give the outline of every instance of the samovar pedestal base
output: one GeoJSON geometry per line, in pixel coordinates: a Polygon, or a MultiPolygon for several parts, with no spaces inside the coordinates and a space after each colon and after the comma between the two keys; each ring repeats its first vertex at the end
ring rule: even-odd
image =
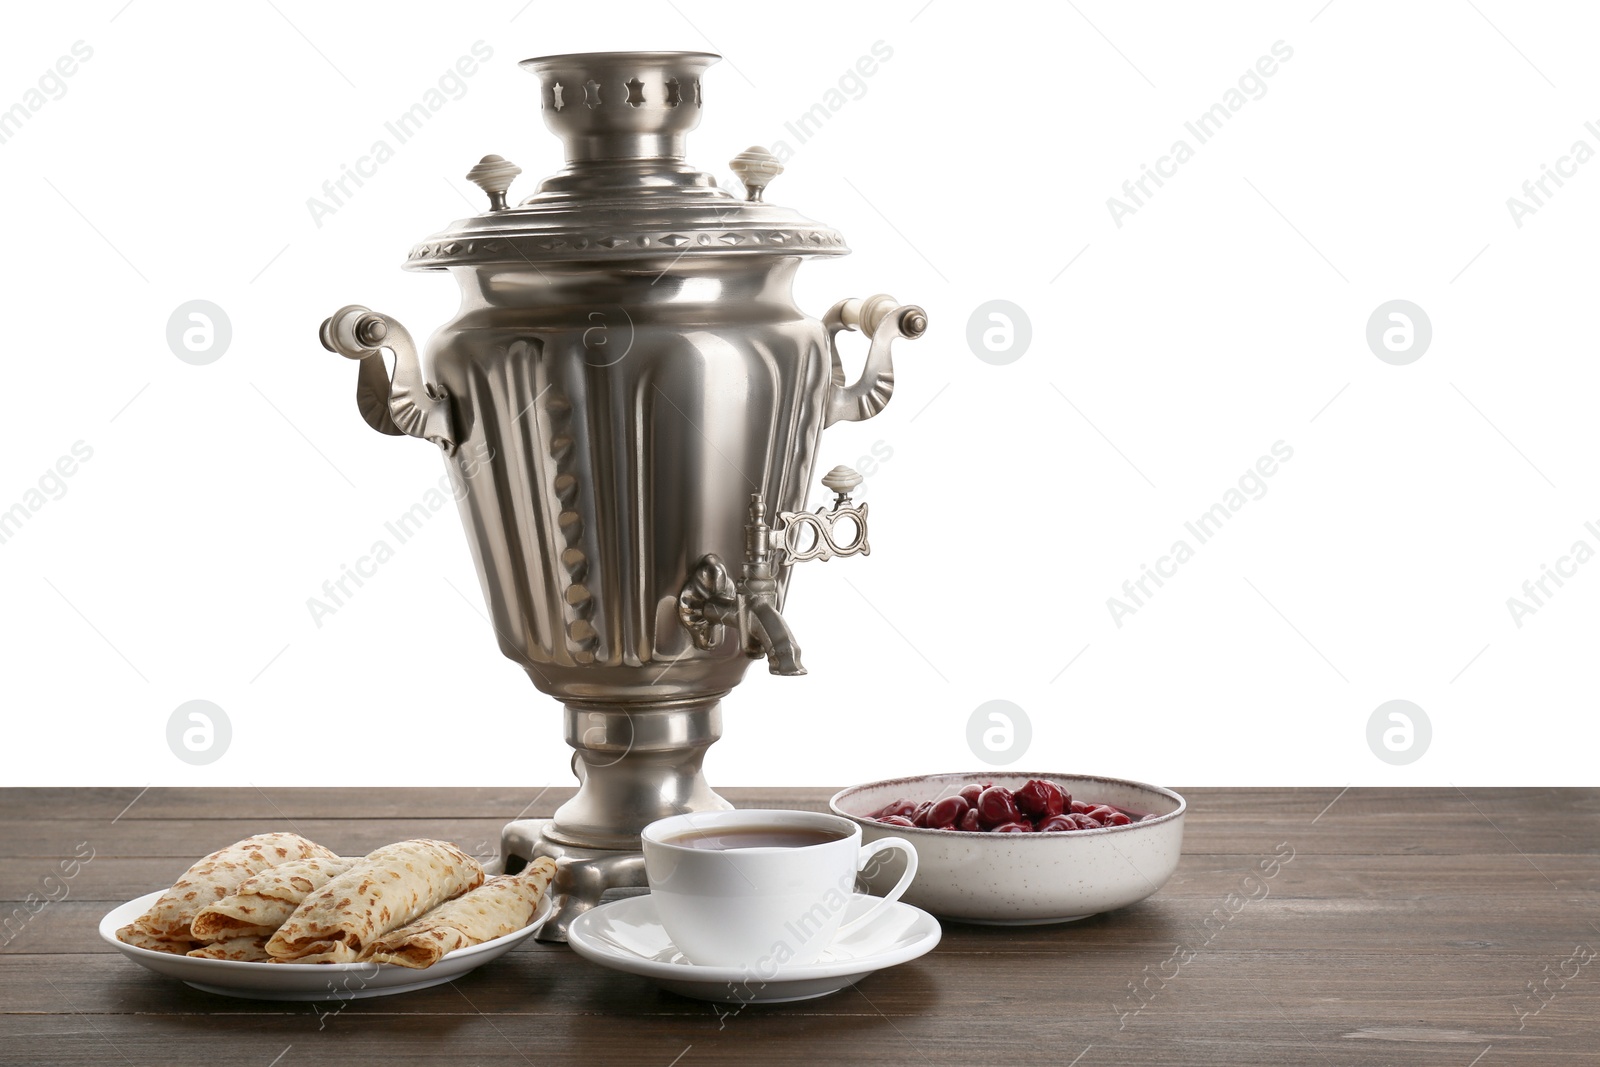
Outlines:
{"type": "Polygon", "coordinates": [[[502,830],[501,852],[507,873],[519,872],[533,857],[546,856],[558,862],[558,872],[552,888],[556,909],[535,936],[541,941],[566,942],[568,928],[575,918],[599,904],[604,893],[611,889],[643,888],[647,885],[643,855],[638,851],[605,850],[576,847],[549,840],[543,832],[551,819],[524,819],[508,823],[502,830]]]}
{"type": "Polygon", "coordinates": [[[566,700],[564,736],[574,751],[573,767],[580,784],[576,794],[547,819],[519,819],[504,826],[500,850],[507,873],[516,873],[540,855],[556,860],[558,871],[552,890],[557,910],[537,934],[541,941],[565,941],[572,920],[599,903],[606,890],[646,887],[640,832],[651,822],[674,815],[727,809],[732,806],[708,787],[701,766],[706,749],[722,735],[720,692],[710,696],[627,702],[566,700]]]}

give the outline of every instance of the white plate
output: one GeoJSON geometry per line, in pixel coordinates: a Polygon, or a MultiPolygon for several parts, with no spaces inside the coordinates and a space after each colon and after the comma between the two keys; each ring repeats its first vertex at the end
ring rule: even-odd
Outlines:
{"type": "Polygon", "coordinates": [[[181,980],[191,987],[220,995],[249,999],[299,1001],[347,1000],[389,995],[436,986],[462,975],[501,956],[537,930],[553,909],[551,896],[546,893],[528,927],[477,945],[448,952],[432,967],[419,969],[390,964],[359,963],[339,964],[285,964],[204,959],[158,952],[118,942],[115,931],[142,915],[166,890],[158,890],[113,909],[100,921],[99,932],[102,938],[130,959],[152,971],[181,980]]]}
{"type": "MultiPolygon", "coordinates": [[[[655,901],[645,894],[604,904],[580,915],[568,928],[568,944],[580,955],[603,966],[652,979],[667,990],[692,998],[727,1003],[780,1003],[810,999],[834,993],[879,970],[917,958],[938,945],[942,931],[935,917],[902,901],[891,904],[866,927],[834,942],[817,963],[783,968],[769,978],[748,968],[693,965],[678,951],[658,921],[655,901]]],[[[855,893],[843,918],[847,923],[881,901],[876,897],[855,893]]]]}

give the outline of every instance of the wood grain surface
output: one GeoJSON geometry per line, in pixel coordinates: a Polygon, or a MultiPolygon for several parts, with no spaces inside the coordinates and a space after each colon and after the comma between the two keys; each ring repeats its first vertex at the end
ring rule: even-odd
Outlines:
{"type": "MultiPolygon", "coordinates": [[[[1060,927],[988,928],[949,923],[935,952],[821,1001],[733,1010],[682,998],[584,961],[563,946],[527,942],[497,962],[441,987],[393,997],[318,1005],[232,1000],[196,991],[136,967],[98,939],[96,923],[113,905],[170,883],[194,858],[257,830],[292,829],[348,855],[412,835],[445,838],[488,858],[508,818],[549,814],[570,789],[0,789],[0,1064],[250,1065],[288,1067],[310,1064],[643,1065],[647,1067],[994,1064],[1390,1065],[1600,1064],[1600,958],[1600,862],[1600,790],[1195,789],[1190,799],[1183,860],[1171,881],[1147,902],[1060,927]],[[1261,857],[1291,849],[1294,857],[1242,906],[1244,879],[1261,857]],[[66,880],[58,864],[92,850],[92,857],[66,880]]],[[[737,806],[824,808],[830,789],[724,789],[737,806]]]]}

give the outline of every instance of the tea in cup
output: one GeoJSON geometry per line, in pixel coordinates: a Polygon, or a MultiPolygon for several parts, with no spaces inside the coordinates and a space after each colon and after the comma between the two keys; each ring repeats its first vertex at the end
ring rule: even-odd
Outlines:
{"type": "Polygon", "coordinates": [[[863,848],[859,825],[835,815],[807,811],[743,810],[683,814],[655,821],[641,835],[647,877],[660,921],[677,948],[692,963],[711,966],[754,966],[772,974],[783,967],[815,963],[834,940],[868,924],[903,894],[917,872],[915,847],[901,837],[882,838],[863,848]],[[843,925],[858,875],[881,850],[899,849],[905,856],[905,872],[891,891],[864,914],[843,925]]]}

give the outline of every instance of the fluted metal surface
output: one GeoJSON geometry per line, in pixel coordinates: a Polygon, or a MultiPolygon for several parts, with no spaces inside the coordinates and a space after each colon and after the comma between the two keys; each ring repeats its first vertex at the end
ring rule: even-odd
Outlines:
{"type": "Polygon", "coordinates": [[[777,261],[766,272],[703,261],[680,264],[659,277],[618,273],[599,282],[593,269],[568,279],[551,271],[507,302],[502,291],[484,290],[435,336],[443,340],[432,354],[433,373],[462,411],[461,448],[492,457],[482,474],[469,480],[460,507],[503,653],[524,665],[540,690],[562,698],[650,700],[719,694],[737,684],[749,661],[736,637],[702,652],[678,621],[677,597],[695,564],[707,553],[741,559],[748,496],[761,492],[771,514],[803,509],[825,415],[830,373],[826,334],[790,302],[789,285],[797,260],[777,261]],[[569,290],[581,283],[584,299],[569,290]]]}

